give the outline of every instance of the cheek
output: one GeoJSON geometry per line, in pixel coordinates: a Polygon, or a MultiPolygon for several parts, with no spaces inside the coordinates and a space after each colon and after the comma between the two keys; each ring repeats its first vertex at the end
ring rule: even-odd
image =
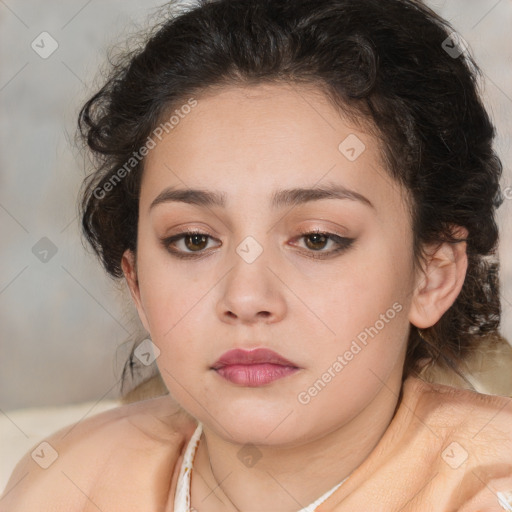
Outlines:
{"type": "MultiPolygon", "coordinates": [[[[208,293],[216,283],[211,274],[204,279],[198,279],[196,273],[192,276],[180,270],[180,265],[176,265],[161,251],[153,248],[139,253],[139,284],[144,312],[149,322],[151,338],[160,350],[160,356],[157,361],[159,367],[163,367],[172,374],[180,372],[185,368],[191,369],[205,359],[203,339],[197,335],[208,321],[206,311],[213,311],[212,294],[208,293]]],[[[165,380],[165,372],[161,372],[165,380]]]]}
{"type": "Polygon", "coordinates": [[[403,250],[398,243],[394,246],[387,241],[385,236],[373,237],[359,250],[347,257],[336,271],[324,277],[322,288],[325,292],[312,295],[312,290],[304,291],[309,297],[313,296],[315,311],[321,311],[325,318],[338,325],[337,334],[351,335],[358,334],[352,331],[347,333],[346,328],[357,328],[362,329],[375,322],[398,302],[404,310],[411,299],[414,275],[412,265],[406,248],[407,242],[402,242],[403,250]]]}
{"type": "MultiPolygon", "coordinates": [[[[318,316],[323,319],[330,329],[325,336],[322,346],[332,361],[338,355],[346,355],[351,367],[361,370],[372,368],[385,371],[395,364],[407,342],[409,329],[408,312],[412,298],[413,270],[406,248],[407,240],[401,245],[388,244],[385,237],[375,238],[371,246],[353,257],[335,279],[332,275],[327,294],[316,294],[311,305],[311,310],[320,312],[318,316]]],[[[322,365],[330,362],[322,357],[322,365]]]]}
{"type": "Polygon", "coordinates": [[[185,278],[169,255],[157,245],[154,240],[150,240],[149,235],[140,237],[138,249],[138,270],[139,284],[142,304],[152,330],[151,334],[157,339],[165,337],[173,328],[184,317],[194,301],[198,302],[196,296],[200,294],[199,283],[195,283],[185,278]]]}

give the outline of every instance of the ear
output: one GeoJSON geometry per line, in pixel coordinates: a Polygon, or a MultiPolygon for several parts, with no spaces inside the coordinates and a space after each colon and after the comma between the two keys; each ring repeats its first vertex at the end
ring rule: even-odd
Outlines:
{"type": "Polygon", "coordinates": [[[444,242],[440,245],[436,244],[427,248],[427,260],[417,277],[409,314],[409,320],[412,324],[421,329],[430,327],[436,323],[455,301],[462,288],[466,274],[467,266],[466,240],[468,233],[466,229],[460,226],[455,226],[452,231],[453,235],[462,241],[455,243],[444,242]]]}
{"type": "Polygon", "coordinates": [[[133,300],[137,309],[139,317],[144,327],[148,333],[150,333],[149,324],[144,309],[141,298],[136,265],[135,254],[128,248],[123,254],[121,262],[121,266],[133,300]]]}

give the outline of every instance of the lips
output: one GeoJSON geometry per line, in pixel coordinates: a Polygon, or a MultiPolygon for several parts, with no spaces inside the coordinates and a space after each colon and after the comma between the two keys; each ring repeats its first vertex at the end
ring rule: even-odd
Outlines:
{"type": "Polygon", "coordinates": [[[248,351],[240,349],[233,349],[226,352],[218,359],[212,367],[215,370],[226,366],[237,365],[242,365],[271,364],[289,367],[298,368],[298,366],[275,352],[268,349],[261,348],[248,351]]]}
{"type": "Polygon", "coordinates": [[[240,349],[234,349],[224,353],[212,367],[216,374],[227,381],[238,386],[254,388],[268,385],[280,379],[293,375],[300,371],[300,368],[292,362],[273,351],[268,349],[260,348],[249,351],[240,349]]]}

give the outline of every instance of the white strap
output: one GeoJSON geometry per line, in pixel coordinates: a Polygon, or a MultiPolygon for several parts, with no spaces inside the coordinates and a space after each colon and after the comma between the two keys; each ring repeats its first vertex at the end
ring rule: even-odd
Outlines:
{"type": "MultiPolygon", "coordinates": [[[[197,428],[192,436],[186,449],[179,474],[175,498],[174,507],[175,512],[190,512],[190,480],[194,456],[198,446],[202,431],[202,425],[199,421],[197,428]]],[[[298,512],[312,512],[343,484],[349,478],[347,477],[312,503],[298,512]]]]}
{"type": "Polygon", "coordinates": [[[178,479],[174,504],[174,512],[190,512],[190,474],[191,474],[193,458],[199,442],[202,431],[202,425],[199,421],[199,423],[187,446],[182,463],[178,479]]]}

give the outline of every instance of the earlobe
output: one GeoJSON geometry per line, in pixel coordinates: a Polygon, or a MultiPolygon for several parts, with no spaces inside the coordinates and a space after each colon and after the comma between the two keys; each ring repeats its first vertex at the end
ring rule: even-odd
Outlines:
{"type": "Polygon", "coordinates": [[[419,270],[409,314],[409,322],[421,329],[430,327],[436,323],[455,301],[462,288],[466,274],[467,268],[466,238],[468,233],[465,228],[458,226],[454,230],[454,236],[461,241],[456,243],[445,242],[439,245],[429,248],[427,260],[421,272],[419,270]]]}
{"type": "Polygon", "coordinates": [[[121,261],[121,265],[129,290],[136,307],[140,319],[145,329],[149,332],[149,326],[142,303],[137,272],[134,253],[128,248],[123,254],[121,261]]]}

